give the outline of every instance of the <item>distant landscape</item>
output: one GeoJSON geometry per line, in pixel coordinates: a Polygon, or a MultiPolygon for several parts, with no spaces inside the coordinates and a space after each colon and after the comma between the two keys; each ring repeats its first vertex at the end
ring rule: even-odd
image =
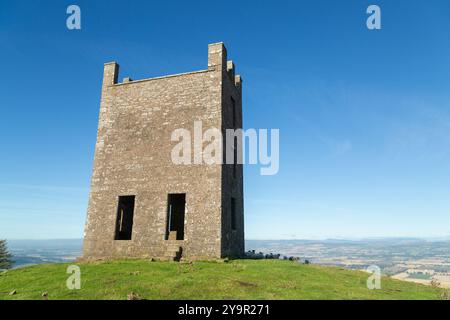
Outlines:
{"type": "MultiPolygon", "coordinates": [[[[303,261],[307,259],[310,263],[331,266],[337,266],[349,269],[360,270],[365,270],[368,266],[375,265],[381,268],[383,274],[391,276],[398,279],[426,284],[430,284],[432,280],[444,287],[450,287],[450,240],[428,240],[408,238],[388,238],[384,239],[348,240],[246,240],[246,250],[253,250],[264,253],[277,253],[287,257],[291,256],[298,257],[303,261]]],[[[14,256],[15,263],[14,268],[32,264],[55,263],[71,262],[81,255],[82,239],[65,239],[61,240],[8,240],[9,247],[14,256]]]]}
{"type": "Polygon", "coordinates": [[[62,239],[60,240],[8,240],[8,247],[13,255],[14,267],[21,267],[26,265],[50,263],[62,263],[75,261],[76,257],[80,256],[82,247],[82,239],[62,239]]]}
{"type": "Polygon", "coordinates": [[[432,280],[444,287],[450,287],[450,240],[429,240],[410,238],[382,238],[380,239],[368,239],[355,241],[351,240],[329,240],[319,241],[307,240],[261,241],[253,240],[247,241],[247,248],[258,251],[280,253],[287,256],[297,256],[316,264],[331,266],[337,266],[349,269],[363,270],[372,265],[378,266],[384,274],[397,279],[425,284],[431,284],[432,280]]]}

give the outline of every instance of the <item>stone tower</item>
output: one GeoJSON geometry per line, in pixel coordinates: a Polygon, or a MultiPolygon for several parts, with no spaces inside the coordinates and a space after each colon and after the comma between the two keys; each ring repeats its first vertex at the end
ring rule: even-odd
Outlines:
{"type": "MultiPolygon", "coordinates": [[[[170,141],[173,131],[180,128],[193,131],[194,122],[201,121],[203,132],[209,128],[218,128],[225,135],[225,129],[242,128],[242,81],[240,75],[236,75],[233,62],[227,60],[227,52],[222,42],[208,45],[208,68],[204,70],[141,80],[124,79],[122,83],[118,83],[119,66],[116,62],[105,63],[96,147],[84,241],[83,259],[134,257],[150,257],[172,259],[212,259],[230,256],[241,256],[244,252],[243,176],[242,165],[226,164],[173,164],[171,153],[176,142],[170,141]]],[[[223,145],[225,159],[225,142],[223,145]]]]}

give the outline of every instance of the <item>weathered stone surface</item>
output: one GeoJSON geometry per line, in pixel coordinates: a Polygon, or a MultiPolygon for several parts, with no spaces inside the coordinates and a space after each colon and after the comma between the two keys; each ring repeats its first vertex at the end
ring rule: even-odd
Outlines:
{"type": "Polygon", "coordinates": [[[171,150],[177,142],[171,142],[172,131],[181,127],[193,131],[194,121],[202,121],[203,131],[209,128],[217,128],[223,132],[228,128],[242,128],[242,85],[240,76],[235,76],[234,64],[227,61],[227,52],[222,42],[208,46],[208,69],[189,73],[134,81],[127,77],[123,83],[117,83],[119,67],[115,62],[105,64],[96,147],[84,241],[83,259],[134,257],[164,258],[174,247],[181,247],[183,259],[213,259],[228,256],[241,256],[244,252],[243,179],[242,166],[238,164],[236,177],[233,172],[233,165],[211,164],[174,165],[171,160],[171,150]],[[186,204],[184,240],[166,240],[168,197],[169,193],[186,193],[186,204]],[[135,195],[134,221],[131,240],[114,240],[118,207],[118,196],[135,195]],[[236,228],[232,231],[231,218],[231,197],[235,197],[236,209],[236,228]],[[235,102],[235,121],[233,121],[232,98],[235,102]]]}

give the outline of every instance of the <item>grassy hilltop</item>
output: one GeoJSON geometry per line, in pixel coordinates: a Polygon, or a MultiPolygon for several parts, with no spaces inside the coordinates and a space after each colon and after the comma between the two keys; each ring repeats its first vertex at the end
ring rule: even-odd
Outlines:
{"type": "Polygon", "coordinates": [[[66,272],[68,264],[54,264],[30,266],[9,271],[0,275],[0,299],[42,299],[42,292],[48,292],[48,299],[127,299],[127,295],[133,292],[143,299],[440,299],[441,289],[391,279],[382,278],[382,290],[368,290],[366,286],[368,273],[346,270],[340,268],[311,265],[303,265],[295,262],[279,260],[237,260],[226,262],[195,262],[191,264],[185,263],[153,262],[141,260],[125,260],[119,261],[77,264],[81,269],[81,290],[67,290],[66,281],[69,276],[66,272]],[[8,295],[12,290],[16,290],[16,294],[8,295]]]}

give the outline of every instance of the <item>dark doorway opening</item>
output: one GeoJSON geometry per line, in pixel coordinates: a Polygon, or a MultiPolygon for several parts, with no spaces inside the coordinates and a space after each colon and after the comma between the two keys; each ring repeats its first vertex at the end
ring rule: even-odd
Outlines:
{"type": "Polygon", "coordinates": [[[186,194],[168,194],[168,210],[167,221],[166,240],[184,240],[184,228],[185,212],[186,194]]]}
{"type": "Polygon", "coordinates": [[[119,196],[117,217],[116,224],[115,240],[131,240],[132,236],[133,219],[135,202],[135,196],[119,196]]]}

